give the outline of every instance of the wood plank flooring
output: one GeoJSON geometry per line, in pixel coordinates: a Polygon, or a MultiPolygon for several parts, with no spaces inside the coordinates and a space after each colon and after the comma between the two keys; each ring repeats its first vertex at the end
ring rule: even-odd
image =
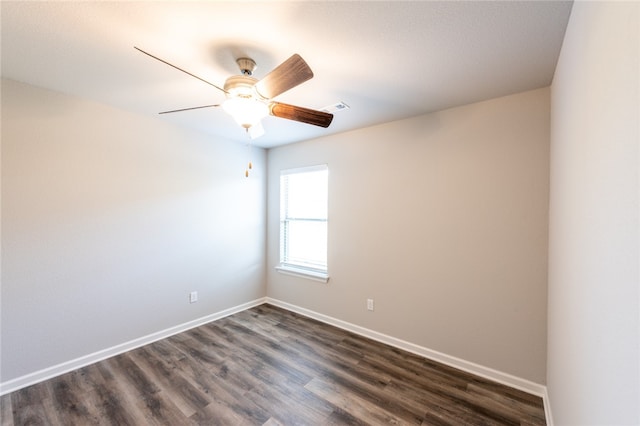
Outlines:
{"type": "Polygon", "coordinates": [[[0,398],[2,425],[296,425],[538,425],[545,425],[543,405],[540,398],[463,372],[270,305],[262,305],[17,391],[0,398]]]}

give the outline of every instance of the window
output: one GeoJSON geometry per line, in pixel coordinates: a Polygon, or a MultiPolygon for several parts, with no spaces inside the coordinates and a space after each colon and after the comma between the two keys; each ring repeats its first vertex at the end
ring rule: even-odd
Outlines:
{"type": "Polygon", "coordinates": [[[295,274],[324,281],[328,281],[327,266],[327,237],[328,169],[326,165],[315,166],[282,171],[280,178],[280,265],[276,268],[281,272],[295,274]]]}

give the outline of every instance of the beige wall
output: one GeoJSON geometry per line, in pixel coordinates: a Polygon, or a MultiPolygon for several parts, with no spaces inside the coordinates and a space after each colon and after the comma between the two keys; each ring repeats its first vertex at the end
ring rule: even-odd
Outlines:
{"type": "Polygon", "coordinates": [[[549,120],[549,89],[542,89],[270,150],[268,154],[268,203],[267,296],[440,352],[539,383],[545,382],[546,332],[547,236],[549,120]],[[329,165],[329,284],[279,274],[274,269],[278,261],[278,174],[283,169],[325,163],[329,165]],[[366,298],[375,299],[375,312],[366,311],[366,298]]]}
{"type": "Polygon", "coordinates": [[[640,2],[575,2],[551,89],[552,96],[549,267],[548,391],[555,425],[640,425],[640,163],[640,2]]]}
{"type": "Polygon", "coordinates": [[[138,116],[102,105],[3,79],[2,84],[2,324],[1,382],[65,362],[265,296],[264,267],[266,186],[265,151],[253,149],[255,169],[250,179],[243,177],[248,154],[245,146],[173,127],[151,117],[138,116]],[[188,304],[188,293],[193,290],[199,291],[199,303],[188,304]]]}

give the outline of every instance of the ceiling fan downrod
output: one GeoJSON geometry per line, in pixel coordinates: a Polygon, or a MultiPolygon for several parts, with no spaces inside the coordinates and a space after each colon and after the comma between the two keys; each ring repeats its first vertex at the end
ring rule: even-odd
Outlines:
{"type": "Polygon", "coordinates": [[[236,61],[240,69],[242,75],[245,75],[252,76],[253,72],[256,68],[257,67],[255,61],[249,58],[244,57],[242,58],[238,58],[236,61]]]}

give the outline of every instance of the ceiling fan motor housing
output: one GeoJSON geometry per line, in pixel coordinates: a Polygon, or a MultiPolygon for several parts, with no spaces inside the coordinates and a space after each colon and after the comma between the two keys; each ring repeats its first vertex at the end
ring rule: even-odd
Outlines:
{"type": "Polygon", "coordinates": [[[258,80],[254,78],[246,75],[238,75],[227,78],[224,85],[224,90],[228,93],[227,97],[245,97],[249,98],[255,96],[254,86],[258,80]]]}

